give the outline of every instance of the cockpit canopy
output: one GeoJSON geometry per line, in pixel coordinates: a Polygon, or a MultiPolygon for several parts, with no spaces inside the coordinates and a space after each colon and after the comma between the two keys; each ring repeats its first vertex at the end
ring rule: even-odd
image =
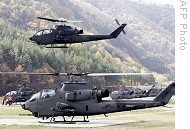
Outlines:
{"type": "Polygon", "coordinates": [[[46,90],[42,90],[41,99],[51,98],[55,96],[55,90],[51,89],[44,89],[46,90]]]}
{"type": "Polygon", "coordinates": [[[44,90],[43,90],[39,92],[35,93],[37,94],[32,95],[30,99],[28,100],[31,102],[32,102],[42,99],[53,98],[55,95],[55,90],[51,89],[46,89],[44,90]]]}
{"type": "Polygon", "coordinates": [[[13,95],[17,93],[17,91],[12,91],[8,92],[5,96],[9,96],[13,95]]]}
{"type": "Polygon", "coordinates": [[[52,33],[52,29],[44,29],[39,31],[34,35],[37,36],[38,36],[46,34],[52,33]]]}

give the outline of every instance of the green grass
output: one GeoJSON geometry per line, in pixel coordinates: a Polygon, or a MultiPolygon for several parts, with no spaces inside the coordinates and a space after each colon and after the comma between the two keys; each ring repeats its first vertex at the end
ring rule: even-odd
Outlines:
{"type": "Polygon", "coordinates": [[[8,117],[6,118],[18,117],[20,113],[21,114],[30,114],[28,113],[32,114],[30,112],[22,109],[20,105],[15,105],[17,106],[1,106],[0,109],[0,118],[3,118],[8,117]]]}
{"type": "MultiPolygon", "coordinates": [[[[109,120],[131,120],[135,122],[133,122],[109,126],[95,127],[90,129],[174,129],[175,127],[175,109],[168,108],[164,107],[158,107],[156,108],[144,109],[140,110],[132,111],[121,112],[108,114],[108,117],[105,118],[104,115],[90,116],[89,119],[98,119],[104,121],[104,119],[109,120]]],[[[23,110],[22,110],[20,106],[1,106],[0,109],[0,119],[5,118],[9,119],[10,118],[22,117],[23,116],[19,116],[19,114],[29,114],[30,112],[23,110]]],[[[31,125],[23,126],[25,125],[23,125],[0,125],[0,129],[46,129],[50,129],[54,128],[55,129],[60,129],[64,127],[52,127],[31,125]]],[[[171,107],[175,107],[175,101],[172,101],[166,106],[171,107]]],[[[78,129],[78,128],[71,127],[73,128],[71,129],[78,129]]],[[[70,129],[65,127],[63,128],[66,129],[70,129]]],[[[34,118],[31,115],[30,118],[34,118]]],[[[24,118],[28,118],[27,117],[23,117],[24,120],[24,118]]],[[[79,129],[84,129],[85,128],[81,128],[79,129]]],[[[35,118],[33,119],[37,119],[39,118],[35,118]]]]}

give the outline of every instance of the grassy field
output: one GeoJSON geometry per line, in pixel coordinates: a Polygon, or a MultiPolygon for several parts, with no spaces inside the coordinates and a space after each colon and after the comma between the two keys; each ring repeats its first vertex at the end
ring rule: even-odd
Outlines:
{"type": "MultiPolygon", "coordinates": [[[[175,108],[169,108],[171,107],[175,107],[175,102],[173,99],[167,106],[169,107],[160,107],[148,109],[138,110],[135,111],[121,112],[116,113],[108,114],[109,117],[104,118],[104,115],[92,116],[89,117],[89,119],[98,119],[104,121],[104,119],[109,120],[130,120],[135,122],[126,123],[122,124],[118,124],[110,126],[94,127],[97,129],[174,129],[175,127],[175,108]]],[[[29,112],[22,110],[20,106],[0,106],[0,120],[5,118],[9,119],[21,117],[23,117],[18,115],[20,114],[28,114],[29,112]]],[[[58,129],[63,128],[63,127],[54,127],[31,125],[0,125],[0,129],[47,129],[51,129],[53,128],[58,129]]],[[[31,116],[30,115],[30,119],[38,119],[31,116]]],[[[24,116],[23,118],[24,120],[28,117],[24,116]]],[[[73,128],[71,129],[78,129],[78,128],[71,127],[73,128]]],[[[64,129],[69,129],[67,128],[64,127],[64,129]]],[[[92,128],[90,129],[95,129],[93,128],[92,128]]],[[[81,128],[80,129],[84,129],[82,128],[81,128]]]]}

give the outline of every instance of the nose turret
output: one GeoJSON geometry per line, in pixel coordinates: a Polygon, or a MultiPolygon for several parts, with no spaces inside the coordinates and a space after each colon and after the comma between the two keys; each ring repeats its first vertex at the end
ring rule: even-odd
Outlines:
{"type": "Polygon", "coordinates": [[[22,109],[26,110],[25,104],[21,104],[22,109]]]}
{"type": "Polygon", "coordinates": [[[33,37],[30,37],[29,40],[33,41],[33,37]]]}
{"type": "Polygon", "coordinates": [[[29,110],[29,103],[28,105],[27,101],[23,104],[21,104],[22,109],[27,110],[29,110]]]}
{"type": "Polygon", "coordinates": [[[33,43],[37,43],[39,45],[41,43],[39,39],[39,37],[35,36],[33,36],[28,39],[31,41],[33,41],[33,43]]]}

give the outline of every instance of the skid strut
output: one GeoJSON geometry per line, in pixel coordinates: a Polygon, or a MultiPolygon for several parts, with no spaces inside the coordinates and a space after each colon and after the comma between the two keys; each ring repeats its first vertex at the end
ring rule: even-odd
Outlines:
{"type": "MultiPolygon", "coordinates": [[[[83,116],[83,120],[74,120],[75,115],[74,117],[73,115],[71,118],[71,120],[66,120],[64,115],[63,117],[63,121],[56,121],[54,116],[53,115],[50,119],[50,121],[48,123],[50,122],[51,123],[58,123],[56,122],[67,124],[75,124],[77,122],[89,122],[88,117],[89,116],[83,116]]],[[[49,118],[47,117],[43,117],[42,120],[46,120],[49,118]]],[[[42,123],[46,123],[47,122],[44,122],[42,123]]],[[[41,123],[43,122],[39,122],[41,123]]]]}

